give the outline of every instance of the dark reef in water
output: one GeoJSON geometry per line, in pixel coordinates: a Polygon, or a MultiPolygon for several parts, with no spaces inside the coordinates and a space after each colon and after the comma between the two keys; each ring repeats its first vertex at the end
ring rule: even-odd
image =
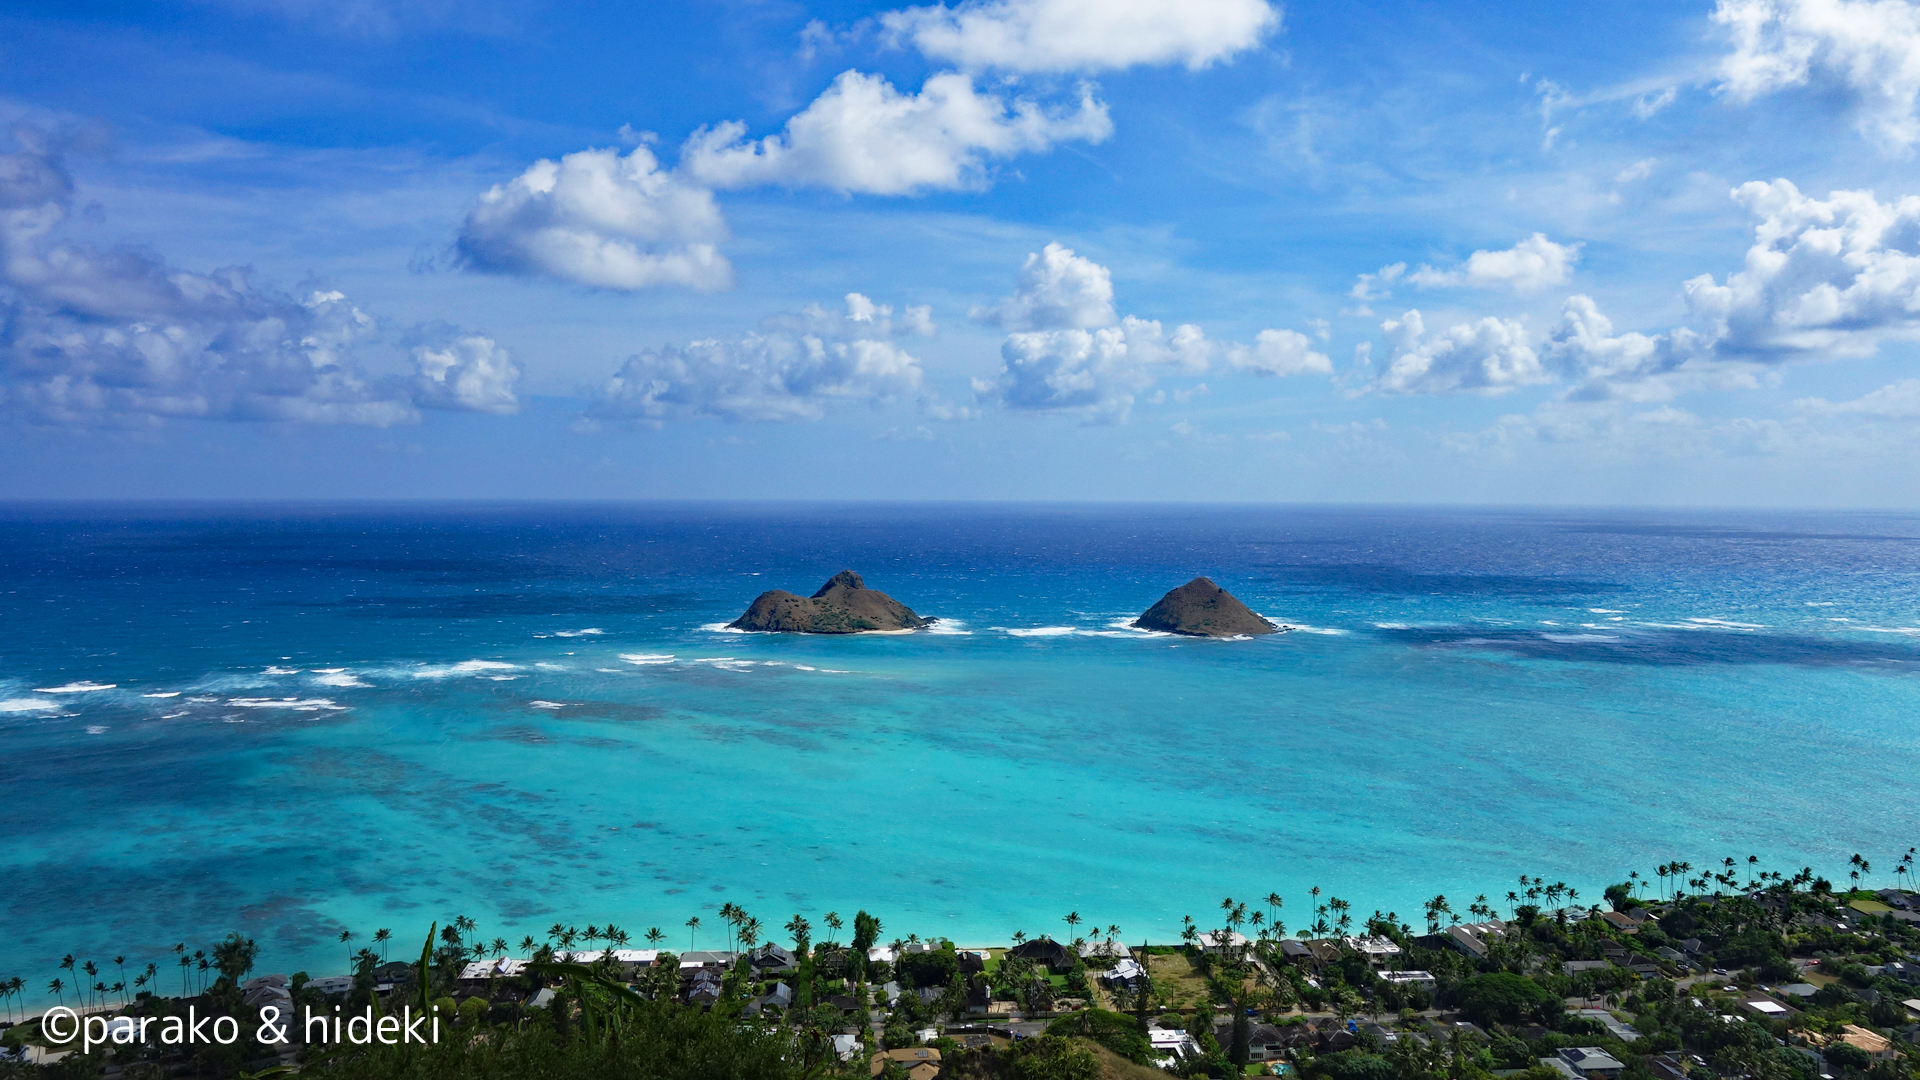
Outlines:
{"type": "Polygon", "coordinates": [[[1134,622],[1135,627],[1192,636],[1229,637],[1271,634],[1283,629],[1253,612],[1237,599],[1205,577],[1198,577],[1166,594],[1134,622]]]}
{"type": "Polygon", "coordinates": [[[846,569],[829,580],[810,598],[782,590],[771,590],[760,595],[740,618],[729,624],[730,628],[754,631],[832,634],[919,629],[930,625],[935,620],[923,618],[884,593],[866,588],[860,575],[846,569]]]}

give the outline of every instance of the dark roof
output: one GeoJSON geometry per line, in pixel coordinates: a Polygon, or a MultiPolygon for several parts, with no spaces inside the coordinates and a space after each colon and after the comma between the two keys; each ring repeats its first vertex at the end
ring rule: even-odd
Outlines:
{"type": "Polygon", "coordinates": [[[1078,959],[1068,947],[1049,938],[1042,937],[1030,940],[1015,946],[1007,951],[1007,956],[1037,961],[1051,966],[1072,967],[1078,959]]]}

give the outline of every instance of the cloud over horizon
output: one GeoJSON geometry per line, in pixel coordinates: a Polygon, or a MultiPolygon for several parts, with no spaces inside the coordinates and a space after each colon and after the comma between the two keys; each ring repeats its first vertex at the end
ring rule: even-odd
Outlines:
{"type": "Polygon", "coordinates": [[[907,307],[897,322],[890,306],[876,304],[860,293],[847,294],[843,313],[815,306],[767,319],[761,331],[732,339],[711,338],[649,349],[629,357],[595,395],[584,416],[590,421],[637,422],[656,426],[667,420],[709,418],[735,422],[788,422],[820,420],[834,403],[884,401],[917,393],[925,376],[919,361],[896,342],[908,334],[931,336],[936,330],[927,307],[907,307]]]}
{"type": "Polygon", "coordinates": [[[518,373],[492,339],[466,334],[470,354],[484,350],[490,358],[483,371],[471,360],[416,356],[416,378],[369,376],[356,351],[379,336],[377,322],[339,291],[313,287],[297,297],[259,286],[248,267],[229,267],[202,274],[172,266],[150,252],[125,247],[103,248],[56,238],[73,211],[74,185],[53,142],[39,129],[21,126],[13,130],[19,152],[0,155],[0,321],[0,402],[14,414],[42,424],[152,425],[168,418],[277,421],[381,427],[418,421],[420,407],[501,412],[517,406],[512,384],[518,373]]]}

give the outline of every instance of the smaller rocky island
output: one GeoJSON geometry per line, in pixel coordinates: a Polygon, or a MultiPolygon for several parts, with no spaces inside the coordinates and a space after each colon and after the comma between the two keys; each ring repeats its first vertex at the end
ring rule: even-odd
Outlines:
{"type": "Polygon", "coordinates": [[[840,634],[921,629],[930,625],[936,620],[921,617],[883,592],[866,588],[860,574],[844,569],[808,598],[781,589],[763,592],[740,618],[727,625],[731,628],[751,631],[826,634],[840,634]]]}
{"type": "Polygon", "coordinates": [[[1240,601],[1205,577],[1197,578],[1167,593],[1132,624],[1137,628],[1193,636],[1221,638],[1270,634],[1291,629],[1273,623],[1256,614],[1240,601]]]}

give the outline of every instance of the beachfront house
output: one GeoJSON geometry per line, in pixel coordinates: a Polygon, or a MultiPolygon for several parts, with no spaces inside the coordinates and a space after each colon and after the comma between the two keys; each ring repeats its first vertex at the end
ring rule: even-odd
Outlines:
{"type": "Polygon", "coordinates": [[[1007,950],[1007,957],[1019,958],[1043,965],[1056,974],[1062,974],[1073,969],[1078,961],[1074,952],[1065,945],[1046,937],[1040,937],[1023,942],[1007,950]]]}
{"type": "Polygon", "coordinates": [[[794,954],[776,943],[768,942],[757,947],[747,955],[755,977],[760,978],[797,971],[797,963],[794,954]]]}
{"type": "Polygon", "coordinates": [[[1239,956],[1244,955],[1252,941],[1236,931],[1227,930],[1203,933],[1198,936],[1198,943],[1201,950],[1209,955],[1228,955],[1239,956]]]}
{"type": "Polygon", "coordinates": [[[1376,969],[1387,967],[1402,954],[1402,948],[1390,939],[1380,936],[1367,936],[1361,937],[1347,936],[1342,939],[1342,944],[1347,948],[1365,957],[1370,966],[1376,969]]]}

